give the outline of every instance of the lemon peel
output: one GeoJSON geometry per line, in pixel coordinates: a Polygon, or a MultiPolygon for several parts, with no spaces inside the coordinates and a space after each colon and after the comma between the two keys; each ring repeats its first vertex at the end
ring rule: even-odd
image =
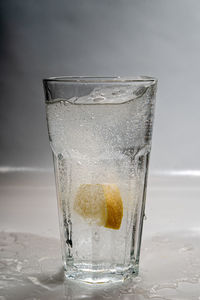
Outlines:
{"type": "Polygon", "coordinates": [[[84,218],[96,222],[97,225],[112,229],[116,229],[116,230],[120,228],[123,216],[123,203],[118,186],[115,184],[84,184],[80,185],[76,194],[74,205],[74,210],[80,215],[84,218]]]}

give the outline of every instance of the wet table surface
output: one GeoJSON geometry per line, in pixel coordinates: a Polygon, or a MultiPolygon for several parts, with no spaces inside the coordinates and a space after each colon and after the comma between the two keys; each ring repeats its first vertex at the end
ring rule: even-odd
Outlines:
{"type": "Polygon", "coordinates": [[[144,225],[139,277],[121,284],[96,286],[64,280],[60,250],[56,198],[53,174],[44,172],[37,173],[29,172],[11,172],[0,175],[0,223],[1,227],[0,238],[0,300],[46,299],[123,299],[144,300],[148,299],[167,300],[200,300],[200,220],[199,216],[200,208],[200,176],[172,176],[150,175],[148,189],[146,211],[147,216],[144,225]]]}

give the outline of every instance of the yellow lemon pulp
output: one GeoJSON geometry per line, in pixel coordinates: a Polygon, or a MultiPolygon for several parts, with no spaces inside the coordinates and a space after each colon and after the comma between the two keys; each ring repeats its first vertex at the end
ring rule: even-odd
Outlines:
{"type": "Polygon", "coordinates": [[[120,228],[123,215],[123,204],[119,189],[116,184],[82,184],[78,189],[75,199],[74,206],[75,211],[84,218],[89,219],[95,221],[98,225],[113,229],[118,229],[120,228]]]}

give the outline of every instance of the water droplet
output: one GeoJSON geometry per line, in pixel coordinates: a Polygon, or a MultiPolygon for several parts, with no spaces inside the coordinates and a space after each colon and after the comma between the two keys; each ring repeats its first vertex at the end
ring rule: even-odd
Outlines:
{"type": "Polygon", "coordinates": [[[141,277],[137,276],[139,277],[136,277],[134,278],[134,282],[141,282],[142,278],[141,280],[141,277]]]}
{"type": "Polygon", "coordinates": [[[95,118],[93,113],[91,113],[91,119],[94,119],[95,118]]]}
{"type": "Polygon", "coordinates": [[[189,247],[185,246],[187,247],[183,247],[179,249],[179,252],[183,252],[192,251],[193,249],[193,247],[187,246],[189,247]]]}
{"type": "Polygon", "coordinates": [[[96,97],[98,98],[94,98],[93,101],[94,102],[100,102],[104,100],[106,98],[102,97],[96,97]]]}
{"type": "Polygon", "coordinates": [[[94,240],[98,242],[100,238],[99,233],[95,231],[94,236],[94,240]]]}
{"type": "Polygon", "coordinates": [[[123,90],[116,90],[112,92],[112,95],[121,95],[119,94],[123,93],[125,92],[123,90]]]}

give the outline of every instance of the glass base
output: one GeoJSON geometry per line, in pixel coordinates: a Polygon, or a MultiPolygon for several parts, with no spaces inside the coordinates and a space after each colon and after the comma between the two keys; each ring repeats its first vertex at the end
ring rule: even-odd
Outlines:
{"type": "Polygon", "coordinates": [[[134,265],[136,266],[130,266],[125,268],[123,267],[118,267],[110,269],[101,269],[94,266],[93,265],[91,269],[85,266],[79,266],[67,268],[64,271],[65,276],[68,280],[72,279],[73,280],[79,281],[90,284],[94,284],[113,283],[122,282],[133,277],[139,276],[138,275],[138,265],[134,265]]]}

